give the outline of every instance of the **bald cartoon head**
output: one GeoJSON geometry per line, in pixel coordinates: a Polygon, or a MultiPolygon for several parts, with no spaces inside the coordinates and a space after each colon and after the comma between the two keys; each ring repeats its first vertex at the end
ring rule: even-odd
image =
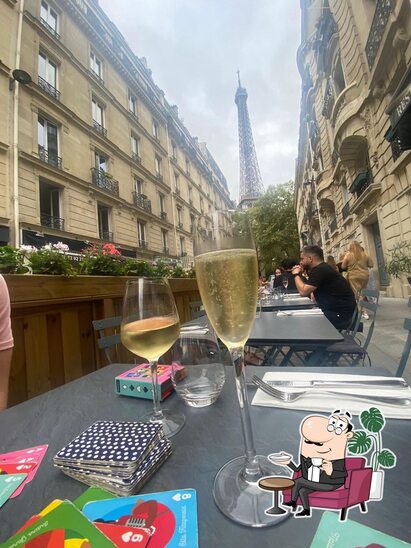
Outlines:
{"type": "Polygon", "coordinates": [[[301,439],[300,452],[304,457],[328,459],[326,460],[331,461],[345,458],[347,443],[349,439],[353,437],[352,426],[349,420],[349,414],[336,411],[329,418],[321,415],[310,415],[303,420],[300,426],[301,439]]]}

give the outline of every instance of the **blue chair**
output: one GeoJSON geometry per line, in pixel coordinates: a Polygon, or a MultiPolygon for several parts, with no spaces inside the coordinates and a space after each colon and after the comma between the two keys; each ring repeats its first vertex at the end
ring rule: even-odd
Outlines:
{"type": "MultiPolygon", "coordinates": [[[[404,328],[408,330],[408,335],[404,347],[397,371],[396,372],[395,376],[400,377],[402,376],[406,366],[410,354],[411,346],[411,318],[406,318],[404,321],[404,328]]],[[[411,296],[408,302],[408,307],[411,307],[411,296]]]]}

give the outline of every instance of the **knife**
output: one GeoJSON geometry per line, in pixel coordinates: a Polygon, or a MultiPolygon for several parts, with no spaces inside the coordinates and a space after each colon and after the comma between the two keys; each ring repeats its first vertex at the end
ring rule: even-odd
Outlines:
{"type": "Polygon", "coordinates": [[[269,380],[265,380],[266,383],[272,386],[285,386],[297,388],[334,388],[338,387],[343,388],[351,388],[355,387],[364,388],[378,388],[382,389],[387,388],[408,388],[408,383],[401,378],[389,378],[391,379],[368,380],[342,381],[314,380],[309,381],[309,380],[294,381],[282,380],[275,381],[269,380]]]}

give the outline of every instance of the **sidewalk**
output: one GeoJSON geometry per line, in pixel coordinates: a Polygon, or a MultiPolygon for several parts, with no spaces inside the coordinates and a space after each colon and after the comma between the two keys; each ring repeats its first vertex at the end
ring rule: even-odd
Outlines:
{"type": "MultiPolygon", "coordinates": [[[[408,307],[408,299],[404,299],[384,297],[380,297],[374,331],[368,350],[372,363],[372,367],[382,366],[388,370],[395,375],[408,333],[403,327],[405,318],[411,318],[411,308],[408,307]]],[[[411,354],[403,376],[411,385],[411,354]]],[[[365,330],[368,322],[365,321],[364,324],[365,330]]]]}

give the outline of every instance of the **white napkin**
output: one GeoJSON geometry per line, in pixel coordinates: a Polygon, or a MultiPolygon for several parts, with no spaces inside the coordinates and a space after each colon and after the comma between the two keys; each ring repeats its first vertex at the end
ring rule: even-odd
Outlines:
{"type": "MultiPolygon", "coordinates": [[[[356,388],[329,388],[334,392],[341,392],[341,397],[334,394],[327,394],[318,390],[318,388],[310,389],[310,394],[303,396],[294,402],[290,403],[283,402],[266,394],[258,388],[251,405],[303,410],[311,412],[319,411],[329,413],[339,408],[347,410],[353,415],[359,415],[365,408],[378,407],[386,418],[411,419],[411,405],[401,405],[396,406],[350,398],[348,394],[365,394],[398,397],[406,397],[411,399],[411,388],[394,388],[387,389],[354,387],[356,388]]],[[[307,381],[311,380],[344,381],[363,380],[392,379],[392,377],[356,375],[304,372],[289,372],[285,371],[277,372],[266,372],[263,378],[264,381],[307,381]]],[[[280,390],[292,392],[294,388],[282,386],[280,390]]]]}
{"type": "Polygon", "coordinates": [[[301,300],[309,302],[311,302],[311,300],[307,297],[303,297],[299,295],[289,295],[283,297],[283,300],[301,300]]]}
{"type": "Polygon", "coordinates": [[[321,309],[317,308],[313,309],[303,310],[277,311],[277,316],[301,316],[324,315],[321,309]]]}

